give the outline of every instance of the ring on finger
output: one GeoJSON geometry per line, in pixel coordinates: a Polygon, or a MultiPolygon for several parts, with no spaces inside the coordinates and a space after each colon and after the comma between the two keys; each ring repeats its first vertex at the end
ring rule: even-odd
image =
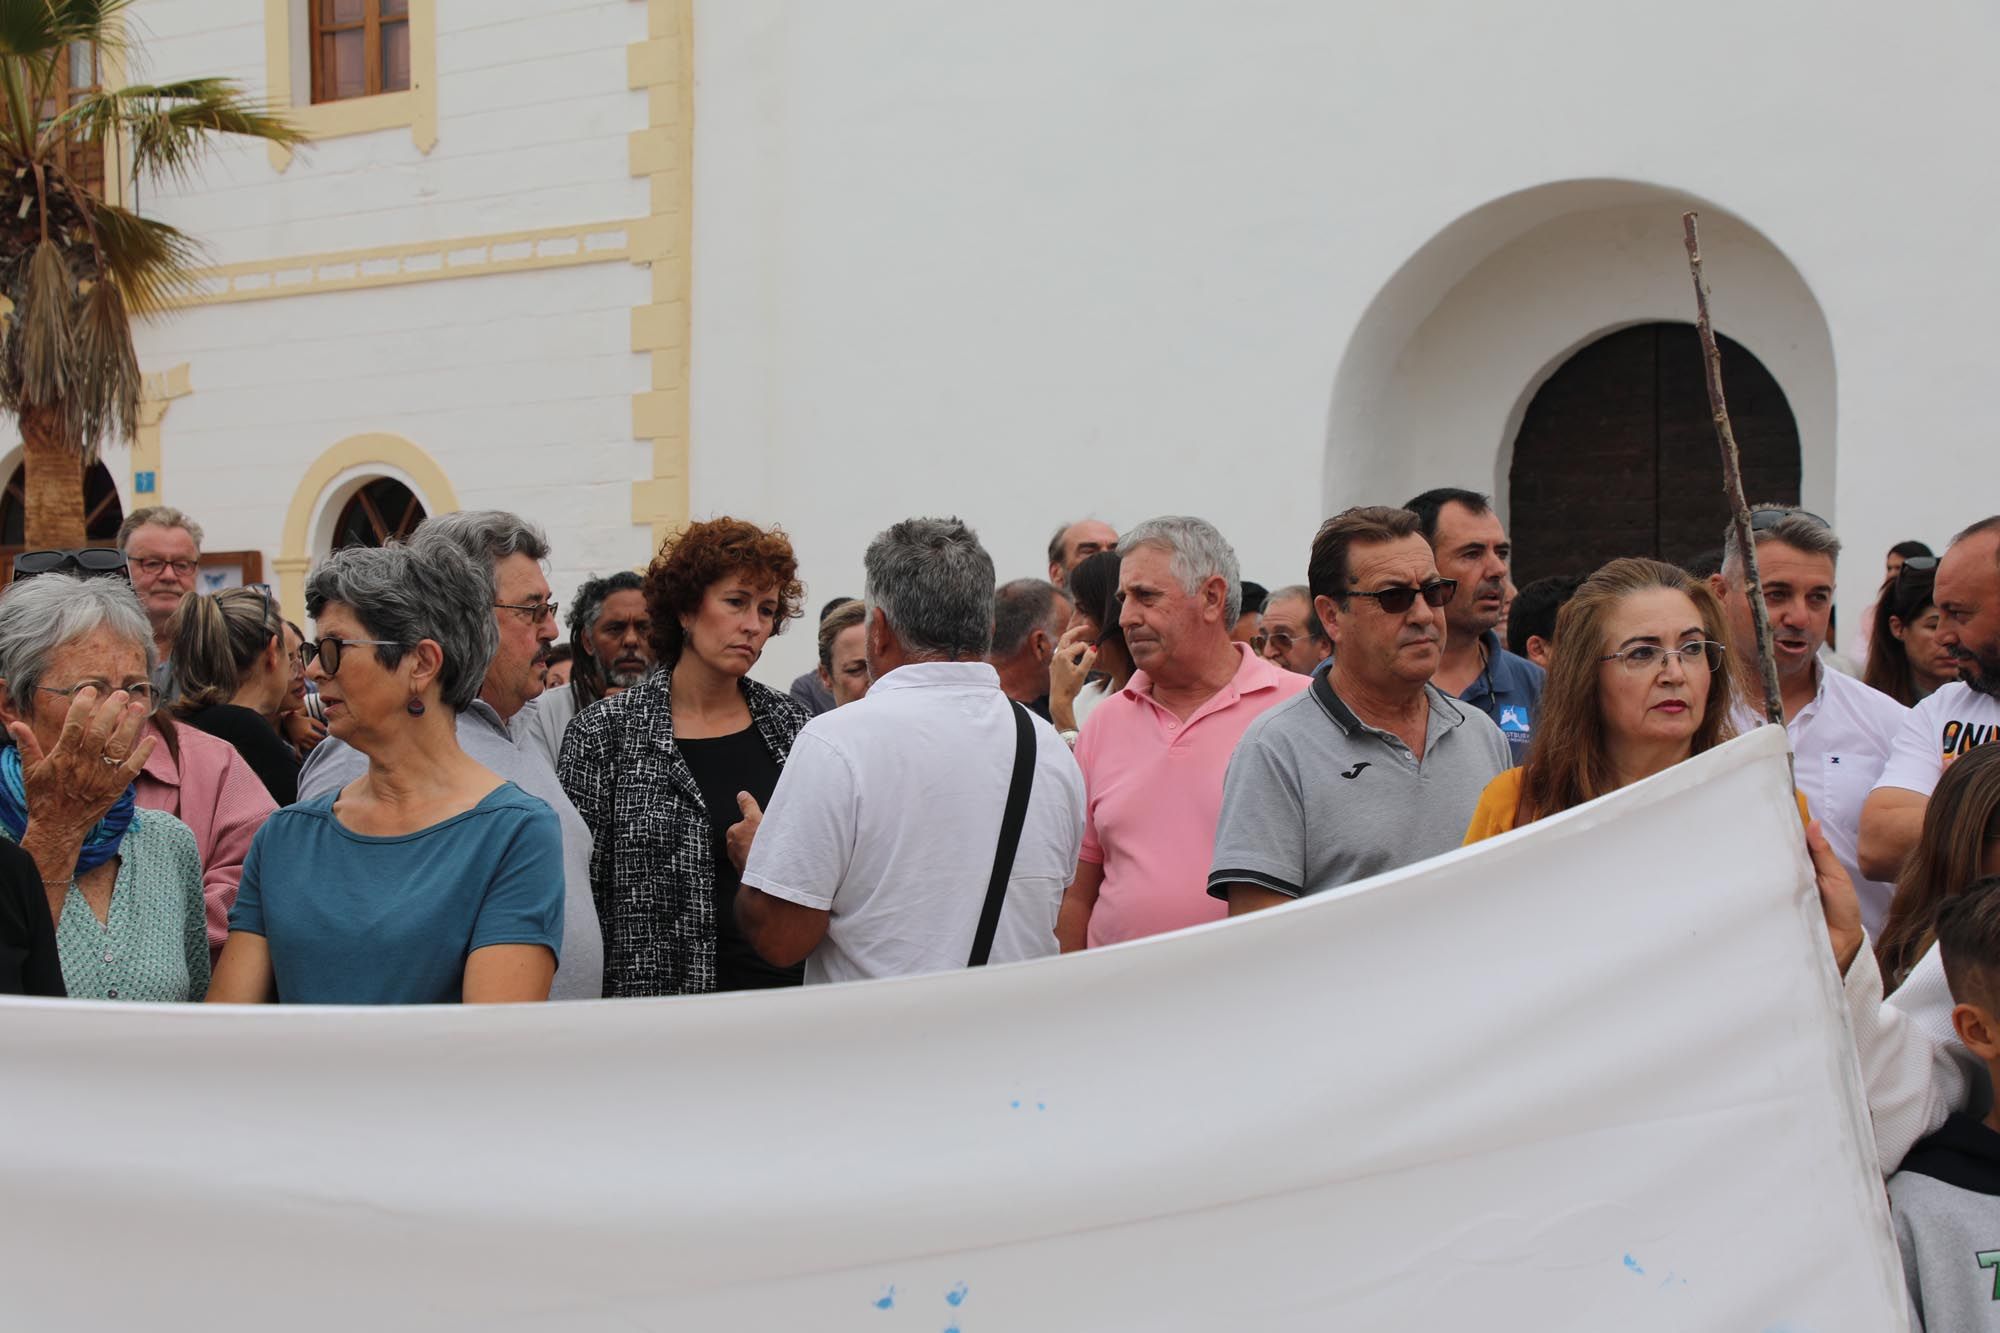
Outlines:
{"type": "Polygon", "coordinates": [[[121,765],[125,761],[125,757],[116,757],[109,754],[101,755],[102,762],[106,765],[115,767],[121,765]]]}

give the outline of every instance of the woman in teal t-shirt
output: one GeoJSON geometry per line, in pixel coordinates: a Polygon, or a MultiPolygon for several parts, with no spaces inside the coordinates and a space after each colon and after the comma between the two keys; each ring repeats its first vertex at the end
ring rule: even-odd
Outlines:
{"type": "Polygon", "coordinates": [[[280,810],[260,830],[247,857],[228,938],[207,997],[212,1001],[359,1004],[545,1001],[562,939],[564,884],[559,823],[550,808],[468,757],[456,742],[456,715],[476,698],[497,642],[494,577],[451,545],[420,538],[412,546],[344,549],[322,563],[307,582],[307,606],[321,637],[303,648],[333,735],[369,757],[368,773],[336,793],[280,810]]]}

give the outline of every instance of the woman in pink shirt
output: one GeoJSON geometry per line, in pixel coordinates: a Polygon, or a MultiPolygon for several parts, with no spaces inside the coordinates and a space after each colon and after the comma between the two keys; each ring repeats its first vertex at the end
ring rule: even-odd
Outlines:
{"type": "Polygon", "coordinates": [[[137,805],[175,815],[194,832],[202,867],[207,934],[212,962],[226,938],[228,914],[236,899],[243,862],[256,832],[277,806],[260,779],[232,745],[192,728],[176,726],[171,717],[159,712],[148,723],[147,732],[160,738],[136,783],[137,805]]]}

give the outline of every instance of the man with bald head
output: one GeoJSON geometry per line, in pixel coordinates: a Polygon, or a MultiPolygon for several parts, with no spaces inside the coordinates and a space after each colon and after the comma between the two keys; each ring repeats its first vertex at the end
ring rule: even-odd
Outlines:
{"type": "Polygon", "coordinates": [[[1958,661],[1960,676],[1918,703],[1894,743],[1891,756],[1862,809],[1858,852],[1861,871],[1873,879],[1893,881],[1920,837],[1926,804],[1946,765],[1968,750],[2000,738],[2000,514],[1978,522],[1958,535],[1938,564],[1933,597],[1941,615],[1935,641],[1958,661]]]}
{"type": "Polygon", "coordinates": [[[1110,524],[1094,518],[1086,518],[1059,527],[1051,539],[1048,550],[1049,580],[1059,588],[1067,588],[1068,574],[1092,554],[1117,549],[1119,535],[1110,524]]]}

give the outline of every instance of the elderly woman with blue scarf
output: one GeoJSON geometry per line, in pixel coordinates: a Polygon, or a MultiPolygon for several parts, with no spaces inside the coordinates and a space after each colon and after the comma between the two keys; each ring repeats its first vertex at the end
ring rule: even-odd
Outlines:
{"type": "Polygon", "coordinates": [[[0,599],[0,717],[7,731],[0,757],[0,835],[17,843],[35,861],[45,888],[66,988],[71,997],[147,1001],[201,1001],[211,980],[200,863],[192,831],[171,815],[135,807],[134,782],[156,743],[143,729],[154,708],[151,628],[128,583],[51,573],[14,584],[0,599]]]}

